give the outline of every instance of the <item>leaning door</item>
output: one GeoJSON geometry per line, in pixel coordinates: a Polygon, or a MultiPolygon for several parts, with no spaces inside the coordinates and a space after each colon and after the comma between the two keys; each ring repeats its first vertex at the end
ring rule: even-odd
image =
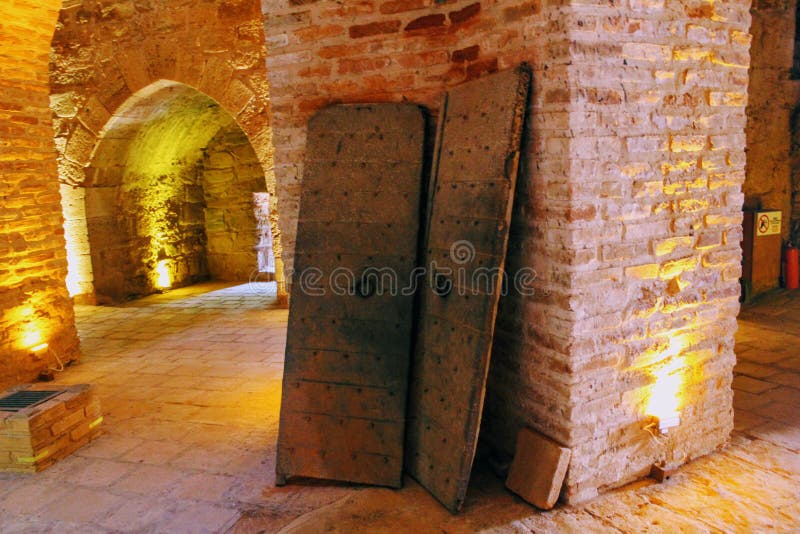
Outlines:
{"type": "Polygon", "coordinates": [[[501,288],[522,133],[530,83],[529,69],[522,67],[462,85],[450,91],[440,117],[432,191],[425,264],[429,269],[428,285],[422,295],[420,326],[411,377],[409,423],[406,454],[408,471],[452,512],[459,510],[465,497],[477,443],[496,314],[501,288]]]}
{"type": "Polygon", "coordinates": [[[334,106],[321,111],[309,122],[307,151],[297,235],[295,269],[292,286],[279,435],[277,471],[279,484],[292,475],[396,487],[401,485],[408,374],[412,337],[413,292],[408,289],[417,260],[425,122],[422,112],[417,106],[388,104],[334,106]]]}

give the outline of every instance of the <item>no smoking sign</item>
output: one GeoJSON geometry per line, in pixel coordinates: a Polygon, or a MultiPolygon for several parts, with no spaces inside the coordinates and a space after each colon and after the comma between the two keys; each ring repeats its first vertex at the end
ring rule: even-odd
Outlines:
{"type": "Polygon", "coordinates": [[[781,211],[771,211],[769,212],[758,212],[756,215],[756,237],[780,234],[782,225],[782,215],[781,211]]]}

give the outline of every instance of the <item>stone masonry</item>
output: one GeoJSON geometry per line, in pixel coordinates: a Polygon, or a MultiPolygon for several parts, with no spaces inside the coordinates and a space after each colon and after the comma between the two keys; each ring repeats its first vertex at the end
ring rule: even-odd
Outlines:
{"type": "Polygon", "coordinates": [[[207,238],[207,253],[209,274],[214,280],[243,281],[254,279],[258,265],[256,247],[262,232],[269,233],[270,221],[266,221],[266,228],[262,228],[254,208],[254,193],[266,192],[261,166],[244,133],[236,124],[219,131],[209,143],[202,164],[200,181],[204,190],[205,212],[205,231],[207,238]]]}
{"type": "MultiPolygon", "coordinates": [[[[797,158],[796,148],[791,147],[792,138],[791,129],[797,130],[796,106],[800,100],[800,83],[792,75],[795,28],[795,12],[797,5],[796,0],[754,0],[752,4],[752,64],[750,70],[750,95],[747,111],[747,177],[743,189],[749,206],[783,211],[783,237],[788,238],[793,223],[796,227],[800,218],[800,205],[797,210],[792,208],[792,171],[798,171],[797,163],[792,167],[792,158],[797,158]]],[[[800,189],[800,184],[795,184],[795,188],[800,189]]],[[[795,231],[794,238],[800,237],[795,231]]]]}
{"type": "MultiPolygon", "coordinates": [[[[261,165],[244,132],[222,108],[207,97],[185,85],[157,83],[152,90],[133,98],[106,126],[104,135],[95,148],[91,163],[87,166],[85,187],[69,189],[84,195],[85,201],[73,203],[84,207],[83,220],[86,245],[73,259],[72,266],[88,264],[81,268],[90,274],[98,300],[121,300],[193,283],[211,276],[217,280],[248,281],[257,267],[255,248],[259,240],[252,193],[266,191],[261,165]]],[[[70,240],[68,250],[76,253],[78,248],[70,240]]]]}
{"type": "Polygon", "coordinates": [[[564,498],[574,502],[646,474],[654,460],[678,464],[725,444],[732,425],[730,384],[740,268],[741,213],[749,55],[749,1],[716,2],[689,0],[565,1],[366,1],[347,5],[331,1],[264,0],[262,4],[266,32],[275,147],[275,166],[283,228],[283,242],[290,258],[303,166],[306,121],[317,109],[334,102],[401,101],[420,102],[436,113],[441,92],[455,84],[526,61],[534,68],[534,90],[525,158],[510,242],[509,269],[532,265],[538,273],[535,297],[507,296],[501,306],[482,437],[510,453],[519,427],[529,425],[573,449],[564,498]],[[680,425],[666,441],[653,441],[643,428],[653,420],[645,408],[659,375],[666,369],[679,378],[685,390],[680,425]]]}
{"type": "Polygon", "coordinates": [[[0,388],[34,379],[40,371],[56,363],[50,351],[39,360],[30,349],[45,342],[66,361],[77,357],[78,343],[72,307],[64,282],[67,268],[58,188],[52,126],[48,104],[48,63],[49,45],[56,19],[59,2],[52,0],[37,2],[10,0],[0,4],[0,40],[3,44],[0,55],[0,356],[0,388]]]}
{"type": "MultiPolygon", "coordinates": [[[[165,2],[82,2],[70,0],[64,2],[53,42],[51,69],[51,103],[54,114],[62,191],[69,194],[65,210],[73,207],[69,230],[75,231],[68,241],[79,245],[70,253],[72,294],[82,295],[91,288],[92,275],[80,208],[82,191],[94,149],[108,122],[132,96],[157,83],[171,82],[184,84],[208,96],[235,119],[247,136],[263,169],[266,190],[274,196],[276,192],[272,169],[272,149],[263,32],[256,0],[219,0],[208,2],[179,1],[165,2]]],[[[282,252],[280,234],[272,236],[276,260],[280,265],[282,252]]],[[[272,227],[277,231],[277,202],[273,202],[272,227]]]]}
{"type": "Polygon", "coordinates": [[[13,388],[3,393],[2,396],[21,390],[61,391],[60,394],[44,402],[16,412],[0,411],[0,471],[33,473],[41,471],[70,455],[96,438],[100,435],[103,418],[99,400],[95,398],[92,388],[87,385],[74,385],[65,388],[51,385],[32,385],[13,388]]]}

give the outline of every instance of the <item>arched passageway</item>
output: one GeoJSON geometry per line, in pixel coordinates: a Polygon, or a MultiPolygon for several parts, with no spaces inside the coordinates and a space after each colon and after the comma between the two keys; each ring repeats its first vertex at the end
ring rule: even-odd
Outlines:
{"type": "MultiPolygon", "coordinates": [[[[265,280],[258,270],[275,269],[268,248],[271,238],[268,217],[257,217],[256,213],[269,213],[267,189],[262,168],[248,139],[233,117],[211,98],[187,85],[161,80],[141,90],[126,101],[103,129],[86,170],[85,191],[73,190],[85,194],[85,219],[81,209],[73,209],[74,217],[68,220],[67,238],[70,264],[70,286],[79,292],[93,282],[93,289],[99,301],[119,301],[205,280],[246,281],[254,277],[265,280]]],[[[72,204],[80,204],[80,199],[72,198],[72,204]]]]}

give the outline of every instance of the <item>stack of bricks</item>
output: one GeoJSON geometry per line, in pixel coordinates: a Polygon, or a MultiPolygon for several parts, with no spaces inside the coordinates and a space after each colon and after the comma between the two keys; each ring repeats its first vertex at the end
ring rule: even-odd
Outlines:
{"type": "Polygon", "coordinates": [[[573,450],[563,498],[574,503],[647,474],[653,462],[681,463],[723,445],[732,426],[731,370],[734,362],[733,335],[738,307],[745,113],[750,39],[748,1],[716,2],[699,0],[547,1],[364,1],[353,5],[327,0],[263,1],[272,101],[276,170],[285,248],[291,257],[305,150],[305,124],[313,112],[336,102],[410,101],[425,105],[436,114],[441,92],[466,80],[527,61],[534,69],[534,92],[525,157],[509,246],[508,270],[531,266],[538,272],[534,296],[510,295],[501,300],[482,437],[511,453],[518,429],[530,425],[573,450]],[[680,377],[681,425],[655,442],[644,428],[654,420],[645,407],[663,368],[680,377]]]}
{"type": "MultiPolygon", "coordinates": [[[[62,393],[40,404],[15,412],[0,411],[0,471],[25,472],[39,472],[70,455],[100,435],[103,418],[99,402],[94,396],[89,385],[77,385],[64,388],[62,393]]],[[[21,386],[2,393],[0,397],[4,397],[17,391],[26,390],[62,390],[51,386],[21,386]]]]}
{"type": "Polygon", "coordinates": [[[72,308],[64,282],[67,269],[53,139],[53,132],[48,99],[48,67],[49,45],[61,1],[54,0],[36,2],[9,0],[0,4],[0,40],[3,44],[0,54],[0,355],[0,388],[35,378],[41,370],[56,363],[51,354],[39,359],[32,354],[31,347],[45,342],[65,360],[77,358],[78,341],[72,308]]]}
{"type": "MultiPolygon", "coordinates": [[[[79,2],[65,2],[53,40],[51,72],[52,107],[54,115],[60,179],[69,220],[68,241],[76,246],[70,252],[70,286],[76,296],[92,292],[92,273],[85,212],[81,209],[92,153],[109,121],[131,97],[164,80],[186,85],[208,96],[235,119],[248,138],[261,164],[264,184],[273,199],[277,198],[272,159],[272,134],[269,123],[269,95],[265,63],[264,35],[258,0],[217,0],[205,2],[141,2],[88,0],[79,2]]],[[[277,233],[272,237],[276,263],[281,267],[281,235],[277,233]]],[[[273,229],[278,230],[278,200],[272,203],[273,229]]]]}

